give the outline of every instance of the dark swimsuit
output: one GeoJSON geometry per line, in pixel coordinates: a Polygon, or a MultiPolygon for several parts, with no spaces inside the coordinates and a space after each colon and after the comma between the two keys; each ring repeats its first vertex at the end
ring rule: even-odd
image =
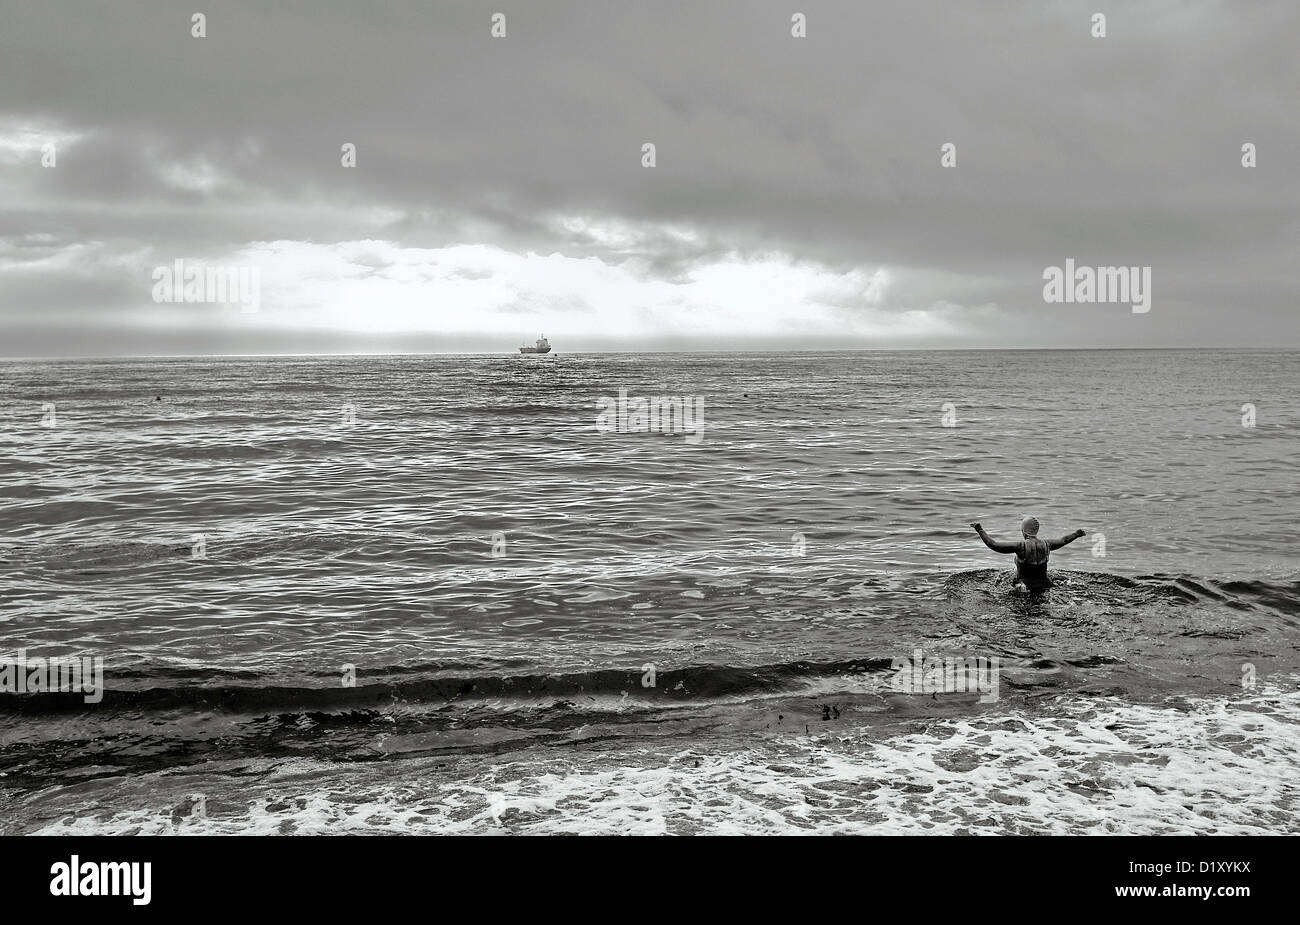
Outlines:
{"type": "Polygon", "coordinates": [[[1050,552],[1050,548],[1047,542],[1036,537],[1028,537],[1021,540],[1016,552],[1016,580],[1023,583],[1029,591],[1046,590],[1051,584],[1047,571],[1047,565],[1050,552]]]}

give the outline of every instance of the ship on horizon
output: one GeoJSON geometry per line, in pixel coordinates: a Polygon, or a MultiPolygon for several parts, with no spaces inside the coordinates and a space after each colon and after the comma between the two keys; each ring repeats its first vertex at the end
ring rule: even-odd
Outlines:
{"type": "Polygon", "coordinates": [[[545,336],[539,337],[534,346],[521,346],[519,350],[521,354],[545,354],[550,352],[552,348],[549,342],[545,336]]]}

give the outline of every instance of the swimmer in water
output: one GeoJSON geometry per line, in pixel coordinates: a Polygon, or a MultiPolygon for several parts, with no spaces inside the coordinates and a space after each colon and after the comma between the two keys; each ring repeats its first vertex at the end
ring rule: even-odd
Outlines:
{"type": "Polygon", "coordinates": [[[1019,585],[1030,591],[1044,591],[1052,585],[1047,572],[1047,567],[1050,551],[1061,548],[1086,535],[1082,529],[1056,540],[1043,540],[1038,538],[1039,524],[1037,519],[1031,516],[1025,518],[1021,523],[1022,540],[1018,542],[1003,542],[993,539],[978,521],[971,524],[987,547],[999,553],[1016,553],[1016,570],[1012,586],[1019,585]]]}

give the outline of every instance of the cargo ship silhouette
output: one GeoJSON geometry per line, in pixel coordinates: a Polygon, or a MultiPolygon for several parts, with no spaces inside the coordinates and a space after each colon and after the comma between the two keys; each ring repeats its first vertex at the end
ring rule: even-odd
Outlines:
{"type": "Polygon", "coordinates": [[[521,346],[519,350],[521,354],[545,354],[551,352],[551,346],[548,340],[543,336],[536,341],[535,346],[521,346]]]}

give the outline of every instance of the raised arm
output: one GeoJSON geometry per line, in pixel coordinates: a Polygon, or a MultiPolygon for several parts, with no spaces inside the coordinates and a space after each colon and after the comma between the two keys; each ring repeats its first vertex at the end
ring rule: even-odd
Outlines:
{"type": "Polygon", "coordinates": [[[1054,550],[1064,547],[1075,540],[1086,535],[1084,531],[1080,529],[1059,539],[1048,541],[1049,549],[1054,550]]]}
{"type": "Polygon", "coordinates": [[[1013,553],[1017,551],[1019,544],[1014,542],[1003,542],[995,540],[985,531],[980,523],[976,522],[971,524],[987,547],[996,552],[1001,553],[1013,553]]]}

